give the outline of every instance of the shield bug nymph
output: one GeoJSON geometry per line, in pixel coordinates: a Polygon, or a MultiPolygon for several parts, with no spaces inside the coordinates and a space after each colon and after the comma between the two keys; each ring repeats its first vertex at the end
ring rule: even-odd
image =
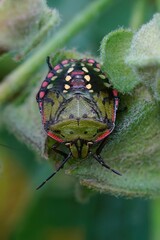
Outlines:
{"type": "Polygon", "coordinates": [[[105,144],[106,138],[114,129],[119,100],[117,90],[113,89],[109,81],[109,80],[101,69],[99,64],[93,59],[82,59],[78,60],[74,59],[67,59],[62,61],[54,67],[51,65],[49,56],[47,58],[47,62],[49,69],[49,71],[41,86],[36,98],[38,103],[40,112],[42,117],[42,122],[47,135],[61,144],[64,144],[69,150],[68,154],[60,150],[57,145],[53,146],[53,150],[63,156],[64,159],[56,171],[41,184],[37,189],[41,187],[60,170],[71,157],[76,158],[86,158],[89,154],[103,166],[106,168],[119,175],[120,173],[111,168],[105,163],[100,154],[105,144]],[[92,146],[97,144],[97,148],[95,152],[92,152],[92,146]]]}

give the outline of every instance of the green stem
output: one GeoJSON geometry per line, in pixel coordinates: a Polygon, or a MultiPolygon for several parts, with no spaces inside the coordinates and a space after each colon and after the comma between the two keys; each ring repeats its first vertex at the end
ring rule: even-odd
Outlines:
{"type": "Polygon", "coordinates": [[[147,2],[146,0],[137,0],[134,5],[131,18],[130,21],[130,27],[135,30],[137,30],[143,22],[144,18],[145,10],[147,2]]]}
{"type": "Polygon", "coordinates": [[[4,103],[22,88],[25,84],[30,78],[33,73],[40,67],[47,55],[49,55],[65,44],[83,28],[98,14],[107,7],[110,2],[113,2],[110,0],[97,0],[89,5],[84,11],[79,14],[65,26],[54,36],[42,47],[37,51],[28,59],[21,65],[5,78],[5,80],[0,86],[0,103],[2,104],[4,103]]]}

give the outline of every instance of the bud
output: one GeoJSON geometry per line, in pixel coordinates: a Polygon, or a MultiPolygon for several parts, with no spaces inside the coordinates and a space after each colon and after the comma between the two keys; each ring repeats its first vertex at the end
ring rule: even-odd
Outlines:
{"type": "Polygon", "coordinates": [[[139,78],[141,82],[145,84],[155,98],[156,100],[160,100],[160,14],[155,14],[152,20],[148,23],[143,25],[135,35],[133,38],[131,45],[130,51],[128,57],[126,58],[126,62],[130,65],[139,78]]]}
{"type": "Polygon", "coordinates": [[[27,53],[41,41],[45,38],[48,31],[52,29],[59,20],[59,16],[56,10],[48,8],[46,1],[42,0],[33,0],[35,1],[30,0],[26,1],[14,0],[5,0],[0,3],[0,27],[1,31],[0,42],[0,54],[11,51],[15,54],[13,54],[17,59],[20,58],[27,53]]]}

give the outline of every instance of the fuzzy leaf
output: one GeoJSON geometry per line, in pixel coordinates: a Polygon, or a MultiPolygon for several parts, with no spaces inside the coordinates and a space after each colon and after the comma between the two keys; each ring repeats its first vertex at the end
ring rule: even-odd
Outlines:
{"type": "MultiPolygon", "coordinates": [[[[107,193],[108,192],[115,195],[123,195],[128,197],[139,196],[147,196],[152,197],[160,194],[160,173],[160,166],[159,162],[160,156],[160,149],[159,145],[160,141],[160,128],[159,107],[152,99],[149,92],[144,87],[140,87],[133,93],[132,97],[126,95],[121,97],[121,103],[125,104],[128,110],[117,114],[116,128],[109,138],[101,154],[105,162],[111,167],[119,171],[123,176],[118,176],[104,168],[93,159],[89,158],[69,161],[65,166],[65,172],[78,178],[81,184],[86,186],[91,189],[101,192],[107,193]]],[[[47,153],[48,157],[55,163],[55,160],[61,161],[61,157],[55,155],[51,150],[52,143],[49,143],[43,130],[41,118],[35,98],[36,94],[41,83],[47,72],[45,69],[42,73],[34,77],[34,81],[30,81],[27,90],[26,87],[22,98],[6,108],[3,112],[3,119],[9,130],[13,132],[35,150],[42,154],[47,153]],[[37,83],[38,79],[42,79],[37,83]],[[36,82],[38,86],[34,86],[36,82]]],[[[78,54],[73,52],[61,52],[60,55],[56,54],[57,61],[63,60],[60,58],[74,57],[78,57],[78,54]]],[[[52,61],[53,64],[58,63],[52,61]]]]}
{"type": "Polygon", "coordinates": [[[118,196],[123,195],[128,197],[139,196],[143,196],[154,197],[160,194],[160,188],[159,184],[160,180],[160,143],[160,127],[159,108],[156,103],[153,102],[148,92],[144,89],[138,89],[132,97],[125,97],[120,100],[127,103],[128,112],[120,113],[117,117],[118,119],[115,130],[108,139],[108,141],[101,154],[106,163],[111,167],[120,172],[123,176],[118,176],[105,169],[93,159],[82,160],[74,164],[77,167],[67,170],[67,174],[72,174],[78,177],[83,185],[104,193],[108,192],[118,196]]]}
{"type": "Polygon", "coordinates": [[[128,54],[133,34],[130,30],[126,30],[122,28],[110,33],[105,37],[103,39],[101,45],[101,58],[105,72],[108,74],[110,80],[113,85],[113,87],[117,89],[120,92],[125,93],[129,92],[138,84],[138,80],[137,78],[130,67],[126,64],[125,59],[128,54]]]}
{"type": "Polygon", "coordinates": [[[126,59],[126,61],[132,68],[137,74],[140,80],[151,90],[154,97],[158,100],[160,100],[160,86],[159,88],[160,82],[159,76],[160,66],[160,14],[155,14],[152,20],[148,23],[143,25],[133,38],[129,54],[126,59]]]}
{"type": "Polygon", "coordinates": [[[48,8],[45,0],[26,1],[14,0],[15,1],[10,0],[6,0],[1,3],[0,8],[0,27],[1,31],[0,44],[0,52],[2,53],[12,51],[12,52],[18,61],[21,58],[46,37],[47,32],[52,29],[59,21],[59,16],[57,11],[53,9],[48,8]]]}

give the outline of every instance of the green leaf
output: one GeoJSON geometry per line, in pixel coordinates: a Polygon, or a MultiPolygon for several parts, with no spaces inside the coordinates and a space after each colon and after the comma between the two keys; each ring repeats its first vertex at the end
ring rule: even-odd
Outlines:
{"type": "Polygon", "coordinates": [[[103,65],[104,70],[106,71],[113,86],[115,88],[120,92],[125,93],[129,92],[139,83],[137,78],[131,68],[127,65],[125,61],[126,57],[128,54],[133,35],[132,31],[121,28],[117,30],[108,34],[102,41],[101,46],[101,58],[103,65]]]}
{"type": "Polygon", "coordinates": [[[110,193],[118,196],[123,195],[129,197],[137,196],[154,197],[160,194],[160,184],[159,186],[160,178],[160,167],[159,163],[160,155],[160,149],[159,145],[160,141],[160,128],[159,107],[151,98],[148,92],[143,88],[139,88],[132,97],[130,96],[121,98],[121,101],[126,103],[128,110],[127,112],[125,111],[117,116],[116,128],[110,137],[101,154],[105,162],[111,167],[120,172],[123,176],[118,176],[110,171],[107,170],[100,165],[93,159],[81,160],[77,163],[73,164],[77,167],[73,167],[67,170],[67,174],[72,174],[76,176],[80,179],[81,184],[95,190],[106,193],[110,193]]]}
{"type": "Polygon", "coordinates": [[[126,59],[126,61],[132,68],[137,74],[139,78],[147,87],[151,92],[155,99],[160,100],[160,80],[159,76],[160,66],[160,14],[155,14],[152,20],[148,23],[142,26],[138,32],[137,32],[133,38],[129,54],[126,59]]]}
{"type": "Polygon", "coordinates": [[[16,58],[18,60],[24,56],[42,41],[42,40],[46,38],[46,35],[49,30],[52,30],[59,21],[59,17],[58,13],[55,9],[51,9],[47,7],[46,1],[42,0],[29,1],[11,0],[6,0],[1,3],[0,12],[0,24],[1,32],[0,47],[1,53],[11,51],[16,58]]]}
{"type": "MultiPolygon", "coordinates": [[[[121,102],[126,105],[128,110],[117,114],[116,128],[109,138],[101,154],[105,162],[111,167],[120,172],[123,176],[119,176],[104,168],[92,158],[72,160],[67,163],[64,168],[66,173],[74,176],[78,178],[81,184],[86,186],[89,188],[100,192],[109,193],[116,195],[123,195],[128,197],[139,196],[147,196],[152,197],[160,194],[160,173],[160,167],[159,163],[160,155],[160,150],[159,146],[160,138],[160,128],[159,107],[151,97],[147,89],[141,86],[135,90],[133,94],[121,96],[121,102]]],[[[1,115],[9,130],[42,155],[46,155],[54,163],[61,160],[61,156],[55,154],[51,149],[52,143],[48,141],[41,122],[41,118],[36,100],[35,98],[41,83],[47,73],[47,69],[44,70],[32,78],[28,84],[28,88],[25,88],[20,99],[5,108],[1,114],[1,115]]],[[[52,63],[55,64],[65,58],[74,57],[82,57],[72,50],[67,52],[61,51],[58,55],[58,52],[52,60],[52,63]]],[[[63,144],[59,146],[63,148],[63,144]]]]}

